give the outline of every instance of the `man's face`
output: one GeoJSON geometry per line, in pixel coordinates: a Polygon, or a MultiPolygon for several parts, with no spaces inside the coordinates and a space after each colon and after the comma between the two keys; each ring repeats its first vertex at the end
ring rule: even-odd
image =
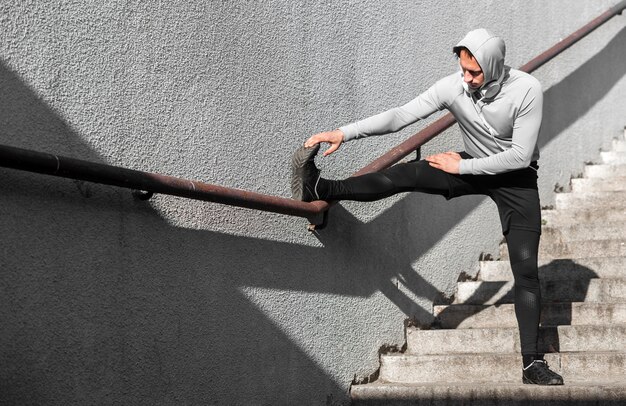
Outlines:
{"type": "Polygon", "coordinates": [[[461,50],[459,57],[460,59],[460,65],[462,70],[464,82],[472,89],[477,89],[483,84],[484,80],[484,76],[483,72],[481,68],[474,57],[469,54],[466,50],[461,50]]]}

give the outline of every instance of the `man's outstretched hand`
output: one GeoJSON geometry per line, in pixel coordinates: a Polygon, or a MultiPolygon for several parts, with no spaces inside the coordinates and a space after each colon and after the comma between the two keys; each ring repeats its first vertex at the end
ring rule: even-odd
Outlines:
{"type": "Polygon", "coordinates": [[[431,166],[444,171],[448,173],[455,174],[459,174],[459,169],[460,165],[461,157],[458,153],[449,151],[448,152],[432,155],[425,158],[431,166]]]}
{"type": "Polygon", "coordinates": [[[316,134],[312,136],[305,142],[304,146],[308,148],[313,146],[319,143],[324,142],[331,144],[329,148],[323,153],[323,156],[326,156],[334,152],[339,148],[343,141],[344,137],[343,132],[337,129],[332,131],[323,132],[316,134]]]}

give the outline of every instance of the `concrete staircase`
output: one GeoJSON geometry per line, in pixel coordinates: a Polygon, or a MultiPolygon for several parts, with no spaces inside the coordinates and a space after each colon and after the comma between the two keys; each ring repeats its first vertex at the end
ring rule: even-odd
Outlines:
{"type": "Polygon", "coordinates": [[[601,153],[601,164],[586,166],[583,179],[572,179],[570,193],[559,193],[556,198],[556,208],[542,212],[544,226],[540,251],[539,272],[542,283],[543,307],[539,346],[551,368],[564,377],[565,386],[547,387],[521,384],[521,362],[519,338],[513,304],[512,278],[506,246],[501,248],[501,261],[481,261],[477,281],[459,282],[453,305],[434,306],[435,328],[427,330],[410,327],[406,329],[406,351],[381,355],[379,376],[376,382],[352,386],[351,394],[354,405],[562,405],[626,405],[626,139],[614,140],[612,151],[601,153]]]}

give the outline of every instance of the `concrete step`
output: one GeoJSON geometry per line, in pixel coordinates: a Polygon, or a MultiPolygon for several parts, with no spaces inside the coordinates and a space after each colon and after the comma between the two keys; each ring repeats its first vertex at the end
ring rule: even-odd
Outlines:
{"type": "Polygon", "coordinates": [[[601,240],[579,241],[573,241],[558,243],[554,243],[547,240],[540,243],[539,252],[540,259],[560,259],[569,258],[573,259],[587,257],[604,257],[611,256],[615,257],[622,256],[626,256],[626,242],[623,240],[601,240]]]}
{"type": "Polygon", "coordinates": [[[452,406],[460,405],[493,406],[543,406],[622,405],[626,404],[626,380],[596,380],[592,382],[579,382],[568,380],[561,386],[542,386],[521,384],[519,377],[515,383],[504,383],[500,380],[481,384],[469,381],[454,383],[441,382],[416,384],[405,384],[378,382],[362,385],[352,385],[351,390],[352,404],[356,406],[452,406]]]}
{"type": "Polygon", "coordinates": [[[568,193],[559,193],[555,195],[555,206],[557,210],[588,208],[595,208],[602,210],[609,208],[621,209],[626,208],[626,192],[622,191],[605,192],[568,193]]]}
{"type": "Polygon", "coordinates": [[[604,210],[584,209],[554,210],[542,210],[541,214],[544,225],[552,227],[568,226],[585,223],[594,222],[618,222],[626,220],[626,208],[614,209],[605,208],[604,210]]]}
{"type": "MultiPolygon", "coordinates": [[[[435,318],[434,324],[444,329],[483,328],[501,328],[518,327],[513,304],[487,305],[455,304],[453,305],[434,305],[433,310],[435,318]]],[[[626,303],[597,303],[591,302],[551,303],[547,302],[542,304],[541,324],[545,326],[566,325],[602,325],[626,323],[626,303]]]]}
{"type": "Polygon", "coordinates": [[[603,164],[626,164],[626,152],[616,151],[609,151],[607,152],[601,152],[600,157],[603,164]]]}
{"type": "Polygon", "coordinates": [[[626,176],[626,165],[613,165],[606,164],[602,165],[586,165],[584,168],[584,178],[600,178],[621,177],[626,176]]]}
{"type": "Polygon", "coordinates": [[[577,224],[568,226],[556,227],[546,225],[542,227],[542,235],[541,239],[545,242],[558,243],[566,241],[606,240],[611,239],[622,239],[626,240],[626,217],[622,221],[618,222],[589,223],[577,224]]]}
{"type": "MultiPolygon", "coordinates": [[[[539,261],[545,261],[555,259],[568,259],[610,257],[617,257],[626,256],[626,241],[622,240],[601,240],[579,241],[565,241],[557,243],[553,241],[541,239],[540,243],[539,252],[539,261]]],[[[509,260],[508,248],[506,244],[501,244],[500,249],[500,259],[505,260],[509,260]]]]}
{"type": "MultiPolygon", "coordinates": [[[[542,301],[547,302],[598,302],[615,303],[626,302],[626,279],[593,279],[585,280],[572,280],[541,281],[542,301]]],[[[493,282],[472,281],[457,283],[457,290],[453,304],[490,304],[513,303],[514,297],[513,281],[504,282],[493,282]]]]}
{"type": "Polygon", "coordinates": [[[626,152],[626,140],[622,139],[613,139],[612,142],[612,151],[621,152],[626,152]]]}
{"type": "MultiPolygon", "coordinates": [[[[520,353],[521,349],[518,328],[510,328],[437,329],[423,330],[412,328],[406,328],[407,354],[424,355],[482,353],[520,353]]],[[[626,324],[618,325],[581,325],[573,326],[569,325],[541,327],[539,331],[538,343],[538,351],[543,353],[585,351],[622,351],[626,349],[626,324]]]]}
{"type": "Polygon", "coordinates": [[[626,191],[626,177],[615,177],[611,178],[589,178],[571,179],[571,188],[573,193],[581,193],[603,191],[626,191]]]}
{"type": "MultiPolygon", "coordinates": [[[[626,257],[600,257],[596,258],[558,259],[538,262],[540,280],[577,279],[602,278],[618,279],[621,278],[626,278],[626,257]]],[[[514,279],[509,261],[479,261],[479,267],[478,280],[483,281],[509,281],[514,279]]]]}
{"type": "MultiPolygon", "coordinates": [[[[381,364],[379,378],[381,382],[409,383],[462,382],[516,382],[521,382],[521,355],[511,353],[507,354],[488,353],[474,354],[426,355],[396,354],[381,355],[381,364]]],[[[592,382],[597,379],[626,379],[626,352],[563,352],[546,354],[545,358],[551,369],[562,375],[566,384],[569,380],[592,382]]]]}

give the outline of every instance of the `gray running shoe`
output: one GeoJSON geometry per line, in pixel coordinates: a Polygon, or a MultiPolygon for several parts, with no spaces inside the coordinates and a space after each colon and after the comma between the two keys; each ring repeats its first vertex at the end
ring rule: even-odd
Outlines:
{"type": "Polygon", "coordinates": [[[314,159],[321,145],[317,144],[309,148],[302,146],[298,148],[292,156],[291,169],[291,181],[292,199],[309,202],[315,200],[320,200],[315,190],[315,186],[320,176],[320,171],[315,165],[314,159]]]}
{"type": "Polygon", "coordinates": [[[558,374],[550,370],[546,361],[544,360],[536,360],[523,370],[523,374],[522,379],[524,384],[551,385],[563,385],[563,378],[558,374]]]}

